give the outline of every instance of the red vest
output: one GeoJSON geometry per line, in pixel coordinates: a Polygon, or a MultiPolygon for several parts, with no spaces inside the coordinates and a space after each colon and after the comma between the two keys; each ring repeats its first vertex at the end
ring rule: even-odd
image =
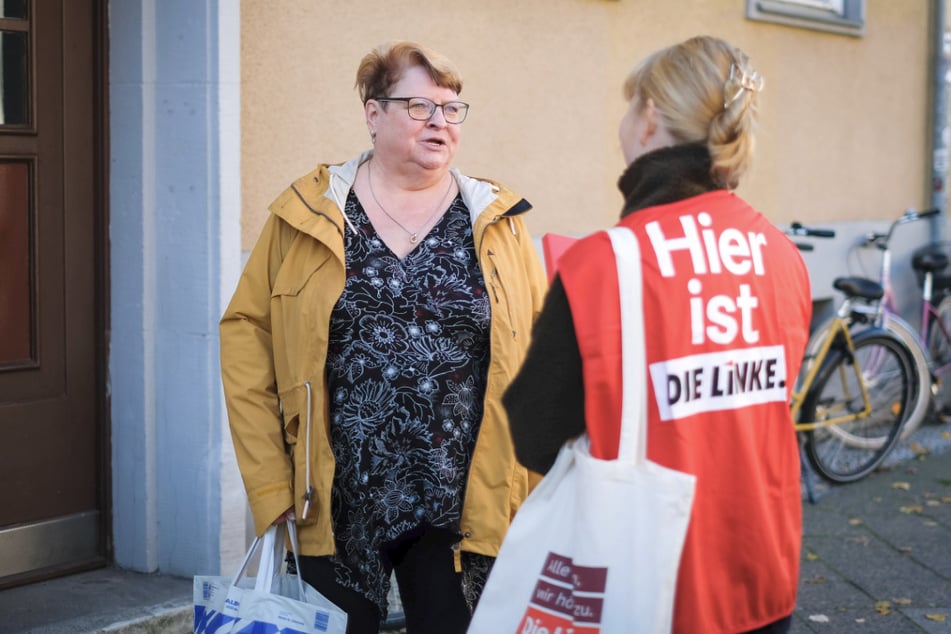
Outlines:
{"type": "MultiPolygon", "coordinates": [[[[695,500],[678,577],[674,631],[689,633],[738,632],[758,628],[793,613],[797,589],[801,530],[800,459],[788,403],[807,340],[811,313],[811,298],[807,271],[795,246],[765,218],[732,193],[716,191],[668,205],[639,210],[620,222],[634,231],[640,244],[643,274],[646,351],[648,370],[648,457],[655,462],[697,476],[695,500]]],[[[616,459],[621,407],[620,321],[615,262],[607,234],[602,232],[580,241],[559,260],[559,272],[568,296],[583,363],[587,427],[595,457],[616,459]]]]}

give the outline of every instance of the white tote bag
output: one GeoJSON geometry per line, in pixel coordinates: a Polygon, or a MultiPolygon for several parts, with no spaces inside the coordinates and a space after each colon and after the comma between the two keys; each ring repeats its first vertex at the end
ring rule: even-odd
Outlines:
{"type": "Polygon", "coordinates": [[[670,632],[677,573],[693,500],[695,477],[646,460],[646,370],[639,247],[635,235],[624,227],[608,231],[617,261],[621,302],[623,394],[621,431],[618,460],[602,460],[591,457],[586,435],[563,446],[553,467],[522,505],[508,531],[469,628],[469,634],[617,634],[670,632]]]}

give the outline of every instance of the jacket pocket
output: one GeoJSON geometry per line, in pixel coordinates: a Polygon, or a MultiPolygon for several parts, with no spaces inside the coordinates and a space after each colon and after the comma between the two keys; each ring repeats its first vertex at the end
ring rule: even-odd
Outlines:
{"type": "Polygon", "coordinates": [[[513,339],[518,338],[518,325],[513,314],[512,299],[504,283],[494,260],[494,254],[489,250],[491,268],[485,277],[492,301],[493,319],[503,322],[507,331],[511,333],[513,339]]]}
{"type": "Polygon", "coordinates": [[[285,443],[292,452],[297,443],[301,425],[302,414],[306,405],[306,395],[305,386],[301,385],[290,389],[284,390],[279,393],[279,398],[283,422],[283,434],[285,443]]]}

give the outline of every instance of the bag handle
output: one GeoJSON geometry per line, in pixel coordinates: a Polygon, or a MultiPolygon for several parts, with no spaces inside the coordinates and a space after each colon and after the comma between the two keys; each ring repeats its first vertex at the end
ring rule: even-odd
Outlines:
{"type": "Polygon", "coordinates": [[[255,537],[246,555],[232,581],[232,585],[237,585],[238,581],[243,577],[250,562],[259,547],[262,551],[259,563],[254,589],[260,591],[271,593],[275,577],[279,575],[284,558],[285,549],[284,534],[285,527],[291,544],[291,548],[298,573],[295,575],[298,587],[298,599],[303,600],[305,594],[300,572],[296,526],[292,520],[275,525],[270,526],[262,537],[255,537]]]}
{"type": "Polygon", "coordinates": [[[263,537],[261,551],[257,575],[255,579],[254,590],[260,592],[271,593],[275,576],[279,575],[284,551],[284,523],[268,527],[263,537]]]}
{"type": "Polygon", "coordinates": [[[296,576],[299,593],[299,599],[303,601],[305,598],[304,588],[301,576],[301,570],[298,553],[299,548],[296,530],[296,525],[294,521],[287,521],[286,524],[287,530],[295,564],[296,576]]]}
{"type": "Polygon", "coordinates": [[[622,361],[622,395],[621,424],[618,459],[639,464],[646,461],[647,430],[647,403],[645,342],[643,312],[643,285],[639,245],[634,232],[625,227],[613,227],[607,231],[614,251],[617,269],[621,319],[622,361]]]}
{"type": "Polygon", "coordinates": [[[238,570],[232,578],[232,585],[236,585],[239,580],[243,577],[252,558],[261,542],[262,538],[256,536],[249,548],[238,570]]]}

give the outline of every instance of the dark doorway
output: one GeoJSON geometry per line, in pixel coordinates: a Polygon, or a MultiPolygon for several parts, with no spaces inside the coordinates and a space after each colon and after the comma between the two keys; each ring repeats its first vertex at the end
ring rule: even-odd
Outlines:
{"type": "Polygon", "coordinates": [[[108,464],[104,362],[106,322],[105,209],[105,0],[0,0],[0,588],[105,564],[108,559],[108,464]]]}

